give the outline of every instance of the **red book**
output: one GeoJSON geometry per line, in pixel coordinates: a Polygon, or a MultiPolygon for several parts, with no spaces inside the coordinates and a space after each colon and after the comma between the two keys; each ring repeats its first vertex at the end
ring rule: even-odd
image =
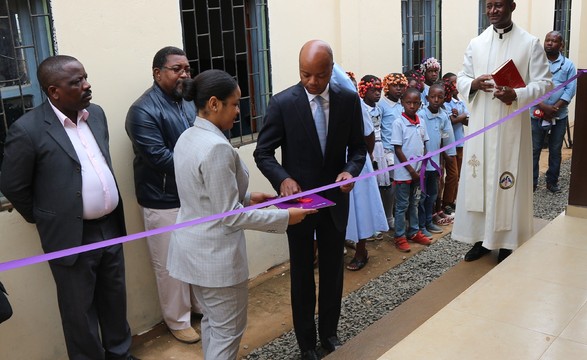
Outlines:
{"type": "Polygon", "coordinates": [[[286,209],[294,207],[306,209],[318,209],[326,207],[334,206],[335,203],[319,195],[315,194],[311,194],[306,196],[275,204],[275,206],[281,209],[286,209]]]}
{"type": "Polygon", "coordinates": [[[491,74],[496,85],[497,86],[505,86],[513,88],[522,88],[526,86],[526,85],[517,68],[515,64],[511,58],[499,67],[491,74]]]}

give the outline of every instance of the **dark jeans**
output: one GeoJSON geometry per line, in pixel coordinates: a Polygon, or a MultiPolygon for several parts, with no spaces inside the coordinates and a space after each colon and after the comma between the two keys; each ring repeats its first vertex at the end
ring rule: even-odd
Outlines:
{"type": "Polygon", "coordinates": [[[436,202],[438,194],[438,185],[439,175],[436,170],[430,171],[427,170],[425,173],[425,193],[422,191],[418,209],[419,227],[421,229],[425,228],[432,223],[435,202],[436,202]]]}
{"type": "Polygon", "coordinates": [[[420,185],[418,181],[413,181],[410,183],[397,183],[395,189],[395,239],[406,235],[406,216],[408,224],[407,236],[411,237],[419,231],[418,214],[418,208],[420,200],[420,185]]]}
{"type": "MultiPolygon", "coordinates": [[[[568,120],[568,117],[557,120],[551,128],[548,143],[549,154],[548,167],[546,174],[546,183],[554,185],[558,184],[558,180],[560,172],[561,158],[561,151],[568,120]]],[[[533,153],[533,184],[535,188],[538,182],[539,170],[539,161],[543,143],[548,131],[541,126],[542,120],[533,118],[531,119],[532,131],[533,153]]]]}

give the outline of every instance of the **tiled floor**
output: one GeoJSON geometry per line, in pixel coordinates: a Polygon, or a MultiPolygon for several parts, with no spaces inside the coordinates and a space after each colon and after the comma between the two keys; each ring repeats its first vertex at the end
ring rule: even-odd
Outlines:
{"type": "Polygon", "coordinates": [[[397,359],[510,359],[522,360],[553,359],[587,359],[587,240],[587,220],[561,215],[539,232],[501,264],[497,266],[382,356],[380,360],[397,359]]]}

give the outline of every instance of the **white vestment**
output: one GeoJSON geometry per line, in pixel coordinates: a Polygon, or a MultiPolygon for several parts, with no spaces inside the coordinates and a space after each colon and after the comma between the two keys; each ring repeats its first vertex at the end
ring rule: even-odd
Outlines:
{"type": "MultiPolygon", "coordinates": [[[[471,243],[482,241],[484,247],[492,250],[500,248],[515,249],[532,235],[533,202],[532,195],[532,148],[531,127],[528,110],[518,116],[466,142],[464,148],[463,160],[458,192],[456,216],[452,234],[454,239],[471,243]]],[[[514,24],[512,30],[500,36],[491,26],[470,42],[464,56],[463,70],[458,74],[457,85],[459,92],[469,100],[470,118],[468,129],[470,134],[495,122],[543,95],[552,87],[551,76],[547,59],[539,39],[514,24]],[[490,74],[508,59],[512,59],[526,84],[525,88],[515,89],[518,99],[508,106],[496,98],[492,100],[493,94],[481,91],[471,92],[471,84],[474,79],[484,74],[490,74]]]]}

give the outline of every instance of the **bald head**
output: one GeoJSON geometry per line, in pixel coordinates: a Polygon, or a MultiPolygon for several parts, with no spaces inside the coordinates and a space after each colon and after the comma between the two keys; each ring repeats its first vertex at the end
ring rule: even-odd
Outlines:
{"type": "Polygon", "coordinates": [[[333,62],[333,55],[332,50],[329,44],[321,40],[311,40],[303,45],[300,51],[300,63],[302,60],[302,58],[309,60],[313,59],[315,57],[321,57],[326,56],[332,64],[333,62]]]}
{"type": "Polygon", "coordinates": [[[334,63],[332,50],[328,43],[320,40],[312,40],[303,45],[300,51],[299,58],[299,64],[300,78],[303,85],[310,94],[321,94],[326,88],[330,80],[334,63]]]}

